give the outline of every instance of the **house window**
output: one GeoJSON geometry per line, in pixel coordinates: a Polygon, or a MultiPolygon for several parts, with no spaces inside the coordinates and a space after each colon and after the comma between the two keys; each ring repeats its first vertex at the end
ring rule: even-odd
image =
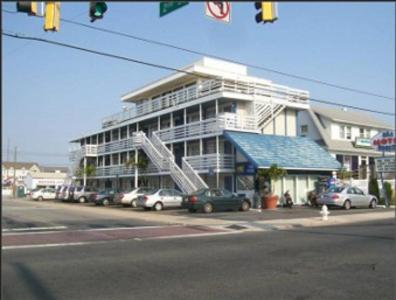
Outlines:
{"type": "Polygon", "coordinates": [[[370,129],[360,128],[359,131],[359,137],[362,138],[369,138],[371,137],[371,133],[370,129]]]}
{"type": "Polygon", "coordinates": [[[340,128],[340,136],[339,134],[340,139],[345,139],[350,140],[352,139],[351,132],[351,126],[347,126],[341,125],[340,128]]]}

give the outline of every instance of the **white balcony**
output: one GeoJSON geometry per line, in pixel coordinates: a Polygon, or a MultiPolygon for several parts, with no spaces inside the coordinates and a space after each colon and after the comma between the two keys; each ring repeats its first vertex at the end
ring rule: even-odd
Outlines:
{"type": "MultiPolygon", "coordinates": [[[[127,167],[123,165],[118,165],[114,166],[96,167],[96,177],[120,176],[134,176],[135,172],[135,168],[133,167],[127,167]]],[[[149,163],[148,167],[144,170],[139,170],[139,176],[143,174],[145,175],[148,174],[158,174],[159,172],[157,168],[151,163],[149,163]]]]}
{"type": "Polygon", "coordinates": [[[217,118],[212,118],[201,121],[192,122],[187,124],[161,130],[157,131],[158,137],[164,142],[175,142],[208,137],[222,134],[224,130],[236,130],[253,132],[257,132],[255,117],[249,116],[242,116],[232,113],[222,113],[224,114],[219,114],[217,118]]]}
{"type": "Polygon", "coordinates": [[[308,100],[309,94],[304,91],[288,88],[289,87],[273,84],[266,84],[255,82],[250,82],[227,80],[217,80],[213,79],[203,81],[199,86],[195,85],[176,91],[155,99],[150,99],[138,104],[134,107],[123,112],[117,113],[103,119],[102,124],[102,128],[115,125],[124,121],[130,119],[184,103],[203,97],[222,92],[227,92],[234,97],[240,96],[244,99],[249,99],[253,100],[261,96],[266,98],[271,101],[294,105],[299,104],[308,104],[308,100]]]}
{"type": "Polygon", "coordinates": [[[76,161],[82,158],[83,157],[96,157],[98,154],[98,146],[96,145],[86,145],[82,146],[78,149],[71,150],[69,153],[69,159],[72,161],[76,161]]]}
{"type": "Polygon", "coordinates": [[[193,156],[188,156],[184,158],[191,166],[195,170],[199,173],[207,173],[211,168],[214,172],[218,171],[220,172],[223,171],[230,171],[230,172],[234,171],[234,156],[230,154],[219,154],[213,153],[215,154],[208,154],[193,156]]]}

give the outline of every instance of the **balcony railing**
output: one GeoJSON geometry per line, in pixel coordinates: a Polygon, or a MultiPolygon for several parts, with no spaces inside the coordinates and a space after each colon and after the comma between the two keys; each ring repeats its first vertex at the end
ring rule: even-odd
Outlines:
{"type": "Polygon", "coordinates": [[[73,150],[69,152],[69,157],[71,161],[76,161],[83,157],[96,157],[98,153],[98,146],[89,144],[90,145],[85,145],[80,147],[79,149],[73,150]]]}
{"type": "Polygon", "coordinates": [[[234,156],[230,154],[219,154],[213,153],[215,154],[209,154],[193,156],[188,156],[184,158],[191,166],[195,170],[199,172],[207,172],[210,168],[214,171],[219,170],[229,169],[230,170],[234,170],[234,156]]]}
{"type": "MultiPolygon", "coordinates": [[[[135,168],[133,167],[128,167],[121,165],[116,165],[118,166],[113,166],[97,167],[96,170],[96,175],[97,177],[110,176],[114,176],[118,175],[121,176],[125,175],[134,176],[135,172],[135,168]]],[[[144,174],[155,174],[159,172],[157,168],[151,163],[149,163],[148,167],[144,170],[139,170],[139,175],[144,174]]]]}
{"type": "MultiPolygon", "coordinates": [[[[232,113],[222,113],[216,118],[212,118],[201,121],[192,122],[187,124],[161,130],[156,132],[157,136],[165,143],[174,142],[181,140],[195,139],[222,134],[223,130],[240,130],[245,131],[258,132],[256,128],[256,122],[255,117],[249,116],[242,116],[232,113]]],[[[82,158],[86,152],[90,154],[86,156],[95,156],[113,152],[129,151],[135,149],[137,140],[136,137],[133,136],[128,138],[99,145],[88,145],[81,147],[81,149],[70,152],[70,157],[73,161],[78,155],[82,158]]]]}
{"type": "Polygon", "coordinates": [[[220,92],[229,92],[251,96],[255,95],[268,97],[274,100],[282,100],[287,102],[304,104],[308,104],[308,93],[300,90],[288,88],[289,87],[273,84],[265,84],[253,82],[245,82],[229,80],[217,80],[216,79],[203,81],[199,86],[194,85],[168,94],[158,98],[144,101],[125,111],[108,116],[102,120],[102,127],[105,128],[139,116],[147,114],[190,101],[199,98],[214,94],[220,92]]]}
{"type": "Polygon", "coordinates": [[[223,130],[227,129],[230,130],[240,130],[257,132],[255,117],[247,116],[239,116],[233,113],[222,113],[224,114],[219,114],[217,118],[212,118],[201,121],[192,122],[185,125],[182,125],[157,131],[157,134],[160,139],[165,142],[175,141],[189,139],[196,139],[204,137],[222,134],[223,130]]]}

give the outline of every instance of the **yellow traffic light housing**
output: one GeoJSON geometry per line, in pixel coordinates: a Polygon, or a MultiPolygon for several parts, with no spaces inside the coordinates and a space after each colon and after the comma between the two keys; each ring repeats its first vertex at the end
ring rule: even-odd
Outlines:
{"type": "Polygon", "coordinates": [[[261,23],[261,22],[265,23],[269,22],[272,23],[278,19],[277,12],[277,3],[273,2],[264,1],[262,2],[255,2],[255,8],[259,10],[259,12],[256,16],[255,19],[257,23],[261,23]]]}
{"type": "Polygon", "coordinates": [[[37,2],[27,1],[17,1],[16,5],[17,7],[17,11],[26,13],[29,15],[33,15],[33,16],[37,15],[37,2]]]}
{"type": "Polygon", "coordinates": [[[49,1],[45,3],[44,30],[47,31],[59,31],[60,21],[60,3],[58,0],[57,2],[53,1],[49,1]]]}

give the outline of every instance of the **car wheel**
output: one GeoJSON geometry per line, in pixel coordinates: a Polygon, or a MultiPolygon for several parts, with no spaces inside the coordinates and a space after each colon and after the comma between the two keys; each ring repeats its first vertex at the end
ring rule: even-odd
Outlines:
{"type": "Polygon", "coordinates": [[[375,209],[376,207],[377,201],[374,199],[372,199],[370,203],[369,208],[375,209]]]}
{"type": "Polygon", "coordinates": [[[132,208],[136,208],[137,206],[137,200],[136,199],[131,201],[131,206],[132,208]]]}
{"type": "Polygon", "coordinates": [[[160,202],[156,202],[158,203],[155,203],[153,207],[155,211],[159,211],[163,209],[163,204],[160,202]]]}
{"type": "Polygon", "coordinates": [[[110,202],[108,199],[104,199],[102,203],[103,203],[104,206],[109,206],[110,202]]]}
{"type": "Polygon", "coordinates": [[[241,210],[244,211],[246,211],[250,209],[250,205],[248,201],[243,201],[241,206],[241,210]]]}
{"type": "Polygon", "coordinates": [[[350,200],[346,200],[344,203],[344,209],[349,210],[351,208],[351,204],[350,200]]]}
{"type": "Polygon", "coordinates": [[[213,205],[210,203],[205,203],[203,207],[203,212],[206,213],[212,213],[213,211],[213,205]]]}
{"type": "Polygon", "coordinates": [[[84,203],[88,200],[84,197],[80,197],[79,200],[80,203],[84,203]]]}
{"type": "Polygon", "coordinates": [[[195,213],[196,211],[196,209],[190,208],[187,210],[191,213],[195,213]]]}
{"type": "Polygon", "coordinates": [[[39,196],[37,200],[39,201],[43,201],[43,197],[41,196],[39,196]]]}

